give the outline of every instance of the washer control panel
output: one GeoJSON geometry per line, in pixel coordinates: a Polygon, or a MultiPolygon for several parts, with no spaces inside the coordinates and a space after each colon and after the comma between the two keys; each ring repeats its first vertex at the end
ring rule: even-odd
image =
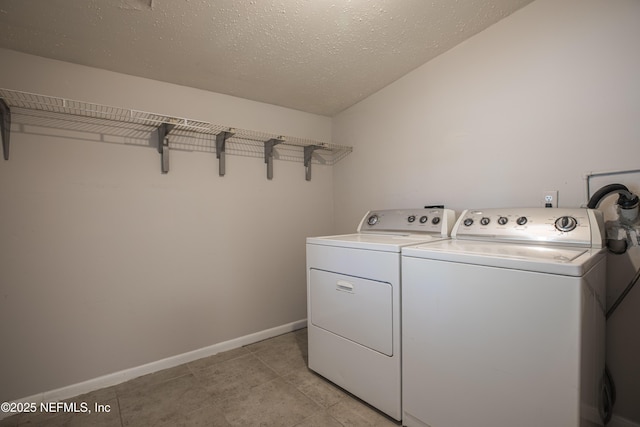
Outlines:
{"type": "Polygon", "coordinates": [[[408,209],[386,210],[369,211],[362,220],[358,228],[358,232],[367,233],[398,233],[407,234],[422,233],[437,234],[445,237],[449,237],[455,221],[455,212],[449,209],[435,208],[429,208],[425,209],[408,209]]]}
{"type": "Polygon", "coordinates": [[[452,237],[459,239],[469,239],[507,241],[527,243],[555,243],[576,246],[600,248],[603,244],[604,236],[604,222],[601,212],[593,209],[575,208],[556,209],[538,208],[492,208],[467,210],[463,212],[453,228],[452,237]]]}

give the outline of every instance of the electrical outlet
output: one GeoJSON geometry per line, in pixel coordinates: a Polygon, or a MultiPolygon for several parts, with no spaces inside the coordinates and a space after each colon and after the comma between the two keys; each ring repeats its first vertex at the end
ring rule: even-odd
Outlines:
{"type": "Polygon", "coordinates": [[[558,191],[556,190],[547,190],[549,191],[544,191],[542,197],[542,205],[543,207],[552,208],[557,208],[558,206],[558,191]]]}

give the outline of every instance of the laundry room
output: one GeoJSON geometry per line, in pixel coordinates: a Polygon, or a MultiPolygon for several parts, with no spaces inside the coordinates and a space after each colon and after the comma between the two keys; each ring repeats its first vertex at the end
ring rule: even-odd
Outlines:
{"type": "MultiPolygon", "coordinates": [[[[344,18],[341,22],[312,21],[322,7],[302,1],[222,3],[214,20],[207,15],[215,2],[184,1],[182,14],[166,16],[167,0],[116,0],[110,7],[99,2],[32,2],[32,10],[15,0],[0,0],[0,96],[4,102],[0,183],[0,401],[12,408],[68,399],[166,369],[172,369],[213,355],[258,345],[263,340],[295,333],[291,346],[278,347],[284,362],[308,326],[306,238],[355,232],[368,211],[444,206],[459,215],[466,209],[545,207],[545,195],[553,194],[552,209],[585,208],[596,190],[612,183],[624,184],[632,194],[640,194],[640,3],[636,0],[517,0],[432,2],[431,30],[420,32],[421,17],[402,15],[423,2],[407,2],[405,10],[390,2],[329,2],[344,18]],[[90,16],[98,27],[123,19],[128,29],[116,51],[101,29],[95,39],[79,32],[69,17],[90,16]],[[394,46],[389,27],[371,25],[399,20],[425,38],[394,46]],[[207,18],[217,29],[192,39],[180,39],[207,18]],[[207,43],[221,45],[231,54],[219,60],[205,59],[207,43]],[[406,52],[419,52],[426,44],[433,55],[409,68],[406,52]],[[342,39],[339,29],[359,25],[371,36],[342,39]],[[142,21],[170,24],[149,35],[140,32],[142,21]],[[352,69],[369,60],[368,71],[353,75],[352,69]],[[314,74],[296,74],[300,65],[310,65],[314,74]],[[371,50],[365,38],[371,37],[380,48],[371,50]],[[298,39],[290,28],[306,29],[298,39]],[[257,18],[273,12],[269,23],[257,18]],[[349,62],[339,50],[350,48],[349,62]],[[315,40],[319,45],[293,46],[315,40]],[[444,28],[457,35],[443,37],[444,28]]],[[[615,404],[608,426],[640,427],[640,344],[636,333],[640,320],[640,287],[628,287],[640,264],[635,218],[624,254],[607,253],[607,309],[627,290],[606,326],[606,362],[615,385],[615,404]]],[[[270,421],[272,425],[375,425],[365,417],[343,419],[319,402],[292,421],[270,421]]],[[[618,219],[617,195],[607,195],[600,206],[610,232],[618,219]]],[[[0,427],[22,425],[20,419],[2,408],[0,427]]],[[[224,425],[261,425],[225,413],[224,425]]],[[[117,425],[138,425],[127,419],[122,399],[117,425]]],[[[279,376],[274,383],[282,390],[291,385],[279,376]]],[[[119,402],[116,394],[97,403],[119,402]]]]}

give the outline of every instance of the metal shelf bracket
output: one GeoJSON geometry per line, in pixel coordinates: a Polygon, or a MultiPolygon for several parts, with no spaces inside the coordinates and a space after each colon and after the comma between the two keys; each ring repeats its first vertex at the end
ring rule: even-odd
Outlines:
{"type": "Polygon", "coordinates": [[[161,155],[161,170],[163,174],[168,173],[169,169],[169,142],[168,135],[175,126],[167,123],[162,123],[158,128],[158,150],[161,155]]]}
{"type": "Polygon", "coordinates": [[[2,141],[2,145],[4,160],[9,160],[10,135],[11,121],[11,114],[10,109],[3,99],[0,99],[0,138],[2,141]]]}
{"type": "Polygon", "coordinates": [[[277,138],[273,138],[265,142],[264,145],[265,162],[267,165],[267,179],[272,180],[273,176],[273,150],[274,146],[283,142],[284,142],[284,137],[280,136],[277,138]]]}
{"type": "Polygon", "coordinates": [[[304,146],[304,159],[305,175],[305,179],[308,181],[312,180],[311,179],[311,162],[313,154],[313,152],[317,149],[323,148],[321,146],[315,145],[304,146]]]}
{"type": "Polygon", "coordinates": [[[219,176],[224,176],[226,172],[225,154],[226,150],[226,141],[235,134],[234,128],[227,131],[222,131],[216,135],[216,156],[219,160],[219,176]]]}

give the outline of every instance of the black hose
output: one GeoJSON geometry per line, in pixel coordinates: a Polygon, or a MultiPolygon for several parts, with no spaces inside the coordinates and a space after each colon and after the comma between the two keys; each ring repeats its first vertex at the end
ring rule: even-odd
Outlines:
{"type": "Polygon", "coordinates": [[[610,184],[601,188],[593,194],[589,201],[587,205],[588,208],[593,209],[597,208],[598,204],[603,198],[611,193],[623,191],[630,195],[630,193],[627,187],[621,184],[610,184]]]}
{"type": "MultiPolygon", "coordinates": [[[[630,208],[638,203],[638,197],[629,192],[627,187],[621,184],[609,184],[596,191],[590,199],[587,205],[588,209],[596,209],[602,200],[608,195],[615,192],[619,193],[618,205],[625,208],[630,208]]],[[[604,382],[602,393],[602,411],[601,416],[605,426],[611,420],[613,413],[613,408],[616,398],[616,392],[614,380],[608,368],[605,363],[604,382]]],[[[606,320],[610,317],[629,292],[640,278],[640,268],[632,280],[610,308],[606,311],[606,320]]],[[[614,253],[619,254],[626,252],[626,241],[623,248],[616,248],[612,241],[608,241],[607,245],[610,251],[614,253]]]]}
{"type": "MultiPolygon", "coordinates": [[[[611,374],[607,366],[605,364],[605,383],[603,393],[603,409],[604,413],[602,418],[605,425],[611,420],[616,399],[616,392],[615,383],[611,374]]],[[[640,279],[640,270],[639,268],[631,281],[608,310],[606,313],[606,321],[610,318],[617,308],[634,286],[640,279]]]]}
{"type": "Polygon", "coordinates": [[[612,375],[610,371],[606,365],[605,367],[605,374],[604,372],[605,378],[605,387],[607,387],[608,392],[610,399],[611,409],[614,405],[616,401],[617,395],[616,389],[614,384],[612,375]]]}
{"type": "Polygon", "coordinates": [[[606,312],[606,319],[608,320],[613,313],[624,299],[634,286],[640,278],[640,268],[631,281],[620,295],[612,305],[606,312]]]}

